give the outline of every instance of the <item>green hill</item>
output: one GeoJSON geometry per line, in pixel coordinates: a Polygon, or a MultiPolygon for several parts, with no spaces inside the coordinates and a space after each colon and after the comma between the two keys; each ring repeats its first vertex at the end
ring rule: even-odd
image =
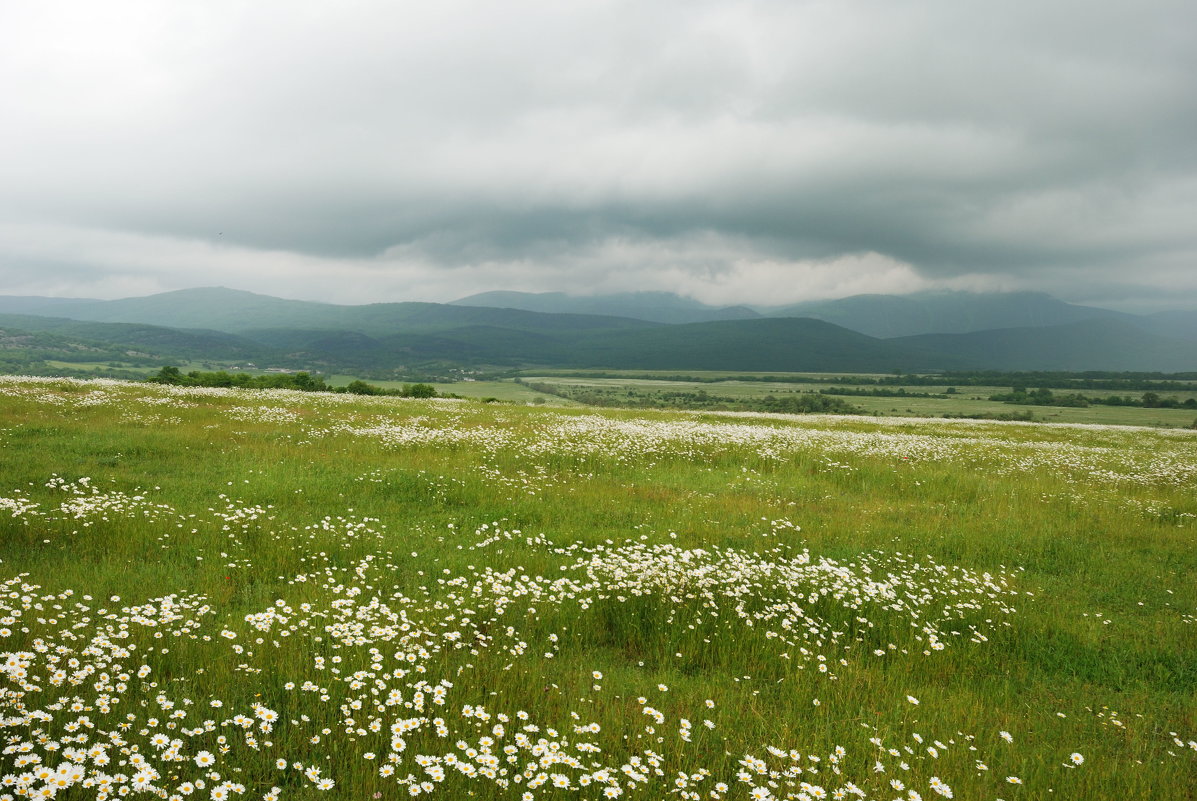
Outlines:
{"type": "Polygon", "coordinates": [[[778,318],[686,324],[635,332],[613,332],[581,339],[563,359],[565,364],[578,367],[611,367],[645,369],[699,369],[706,370],[887,372],[891,370],[947,369],[959,366],[956,360],[919,347],[884,341],[818,320],[795,318],[778,318]]]}
{"type": "Polygon", "coordinates": [[[927,349],[949,355],[969,368],[1005,370],[1066,371],[1097,370],[1183,372],[1197,369],[1197,344],[1151,334],[1121,320],[1098,319],[1038,328],[1014,328],[958,334],[932,334],[887,340],[897,345],[927,349]]]}
{"type": "Polygon", "coordinates": [[[374,337],[350,331],[287,329],[260,329],[246,332],[247,337],[285,353],[290,361],[298,360],[315,367],[349,367],[386,369],[428,361],[450,361],[475,364],[514,365],[528,363],[556,363],[569,349],[569,345],[579,334],[562,331],[552,335],[491,326],[464,326],[432,333],[406,332],[374,337]]]}
{"type": "Polygon", "coordinates": [[[106,350],[144,354],[158,357],[239,360],[260,358],[270,354],[271,350],[252,340],[218,331],[204,330],[184,330],[158,326],[135,324],[101,323],[43,316],[0,314],[0,326],[25,332],[54,334],[65,340],[87,343],[85,347],[96,347],[98,342],[106,350]]]}
{"type": "Polygon", "coordinates": [[[478,364],[660,369],[889,371],[898,368],[907,370],[957,367],[959,361],[921,349],[886,342],[820,321],[801,319],[759,319],[700,323],[627,330],[579,330],[544,333],[481,325],[466,326],[429,333],[400,333],[378,338],[343,331],[263,330],[246,332],[255,340],[286,352],[291,359],[303,359],[313,364],[389,367],[423,361],[444,360],[478,364]]]}
{"type": "Polygon", "coordinates": [[[1135,321],[1137,326],[1148,332],[1161,336],[1192,341],[1197,341],[1197,312],[1191,311],[1167,311],[1156,313],[1139,318],[1142,322],[1135,321]]]}
{"type": "Polygon", "coordinates": [[[50,369],[47,361],[80,363],[104,361],[139,364],[139,358],[130,356],[126,347],[107,342],[97,341],[40,331],[31,331],[12,326],[6,315],[0,315],[0,371],[11,374],[44,373],[50,369]]]}

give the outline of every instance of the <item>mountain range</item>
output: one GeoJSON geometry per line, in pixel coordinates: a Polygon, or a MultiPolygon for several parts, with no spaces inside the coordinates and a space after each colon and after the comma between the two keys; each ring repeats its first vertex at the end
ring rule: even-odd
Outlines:
{"type": "Polygon", "coordinates": [[[452,301],[451,305],[499,307],[551,313],[582,313],[629,317],[665,323],[681,323],[768,317],[800,317],[818,319],[882,339],[927,334],[967,333],[997,329],[1054,326],[1094,319],[1121,320],[1147,332],[1163,336],[1197,340],[1197,312],[1174,311],[1145,315],[1134,315],[1103,308],[1067,303],[1044,293],[1030,291],[981,293],[958,291],[931,291],[900,295],[863,294],[842,298],[776,306],[714,306],[666,292],[621,293],[592,296],[571,296],[560,292],[538,293],[499,291],[478,294],[452,301]]]}
{"type": "Polygon", "coordinates": [[[40,332],[42,343],[75,341],[74,361],[89,348],[106,353],[125,352],[144,359],[200,359],[265,362],[323,370],[390,369],[432,362],[474,365],[715,370],[876,372],[948,369],[1197,371],[1197,311],[1136,315],[1068,303],[1040,293],[934,292],[902,296],[866,295],[780,307],[712,306],[668,293],[650,292],[580,297],[556,293],[495,292],[475,295],[447,304],[409,302],[345,305],[292,300],[224,288],[201,288],[116,300],[0,296],[0,348],[14,349],[21,336],[40,332]]]}

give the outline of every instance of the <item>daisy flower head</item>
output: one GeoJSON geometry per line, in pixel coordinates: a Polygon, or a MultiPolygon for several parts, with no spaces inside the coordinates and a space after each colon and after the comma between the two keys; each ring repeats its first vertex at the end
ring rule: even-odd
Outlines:
{"type": "Polygon", "coordinates": [[[936,776],[932,776],[929,781],[929,785],[933,791],[942,796],[948,798],[953,798],[953,792],[950,786],[943,782],[936,776]]]}

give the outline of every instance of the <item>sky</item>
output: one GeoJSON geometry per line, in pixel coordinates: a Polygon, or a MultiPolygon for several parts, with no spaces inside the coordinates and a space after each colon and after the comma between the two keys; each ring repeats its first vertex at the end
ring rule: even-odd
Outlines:
{"type": "Polygon", "coordinates": [[[860,294],[944,290],[1038,290],[1070,301],[1135,311],[1197,307],[1197,4],[1189,0],[857,0],[738,2],[715,0],[590,1],[212,0],[196,3],[42,0],[0,3],[0,294],[114,298],[216,284],[291,298],[350,303],[452,299],[492,289],[594,293],[664,289],[714,304],[776,304],[860,294]]]}

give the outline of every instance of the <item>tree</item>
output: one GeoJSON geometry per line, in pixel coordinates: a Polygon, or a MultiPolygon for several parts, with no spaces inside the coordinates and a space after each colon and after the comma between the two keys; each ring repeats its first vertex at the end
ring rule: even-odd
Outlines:
{"type": "Polygon", "coordinates": [[[420,383],[410,385],[404,385],[402,395],[406,397],[419,398],[428,398],[437,397],[438,394],[434,387],[428,384],[420,383]]]}
{"type": "Polygon", "coordinates": [[[316,376],[314,377],[308,373],[302,371],[295,374],[292,378],[293,388],[303,391],[320,391],[328,388],[322,377],[316,376]]]}
{"type": "Polygon", "coordinates": [[[162,384],[177,385],[185,383],[185,378],[178,367],[174,366],[163,366],[159,371],[148,379],[149,382],[162,384]]]}

